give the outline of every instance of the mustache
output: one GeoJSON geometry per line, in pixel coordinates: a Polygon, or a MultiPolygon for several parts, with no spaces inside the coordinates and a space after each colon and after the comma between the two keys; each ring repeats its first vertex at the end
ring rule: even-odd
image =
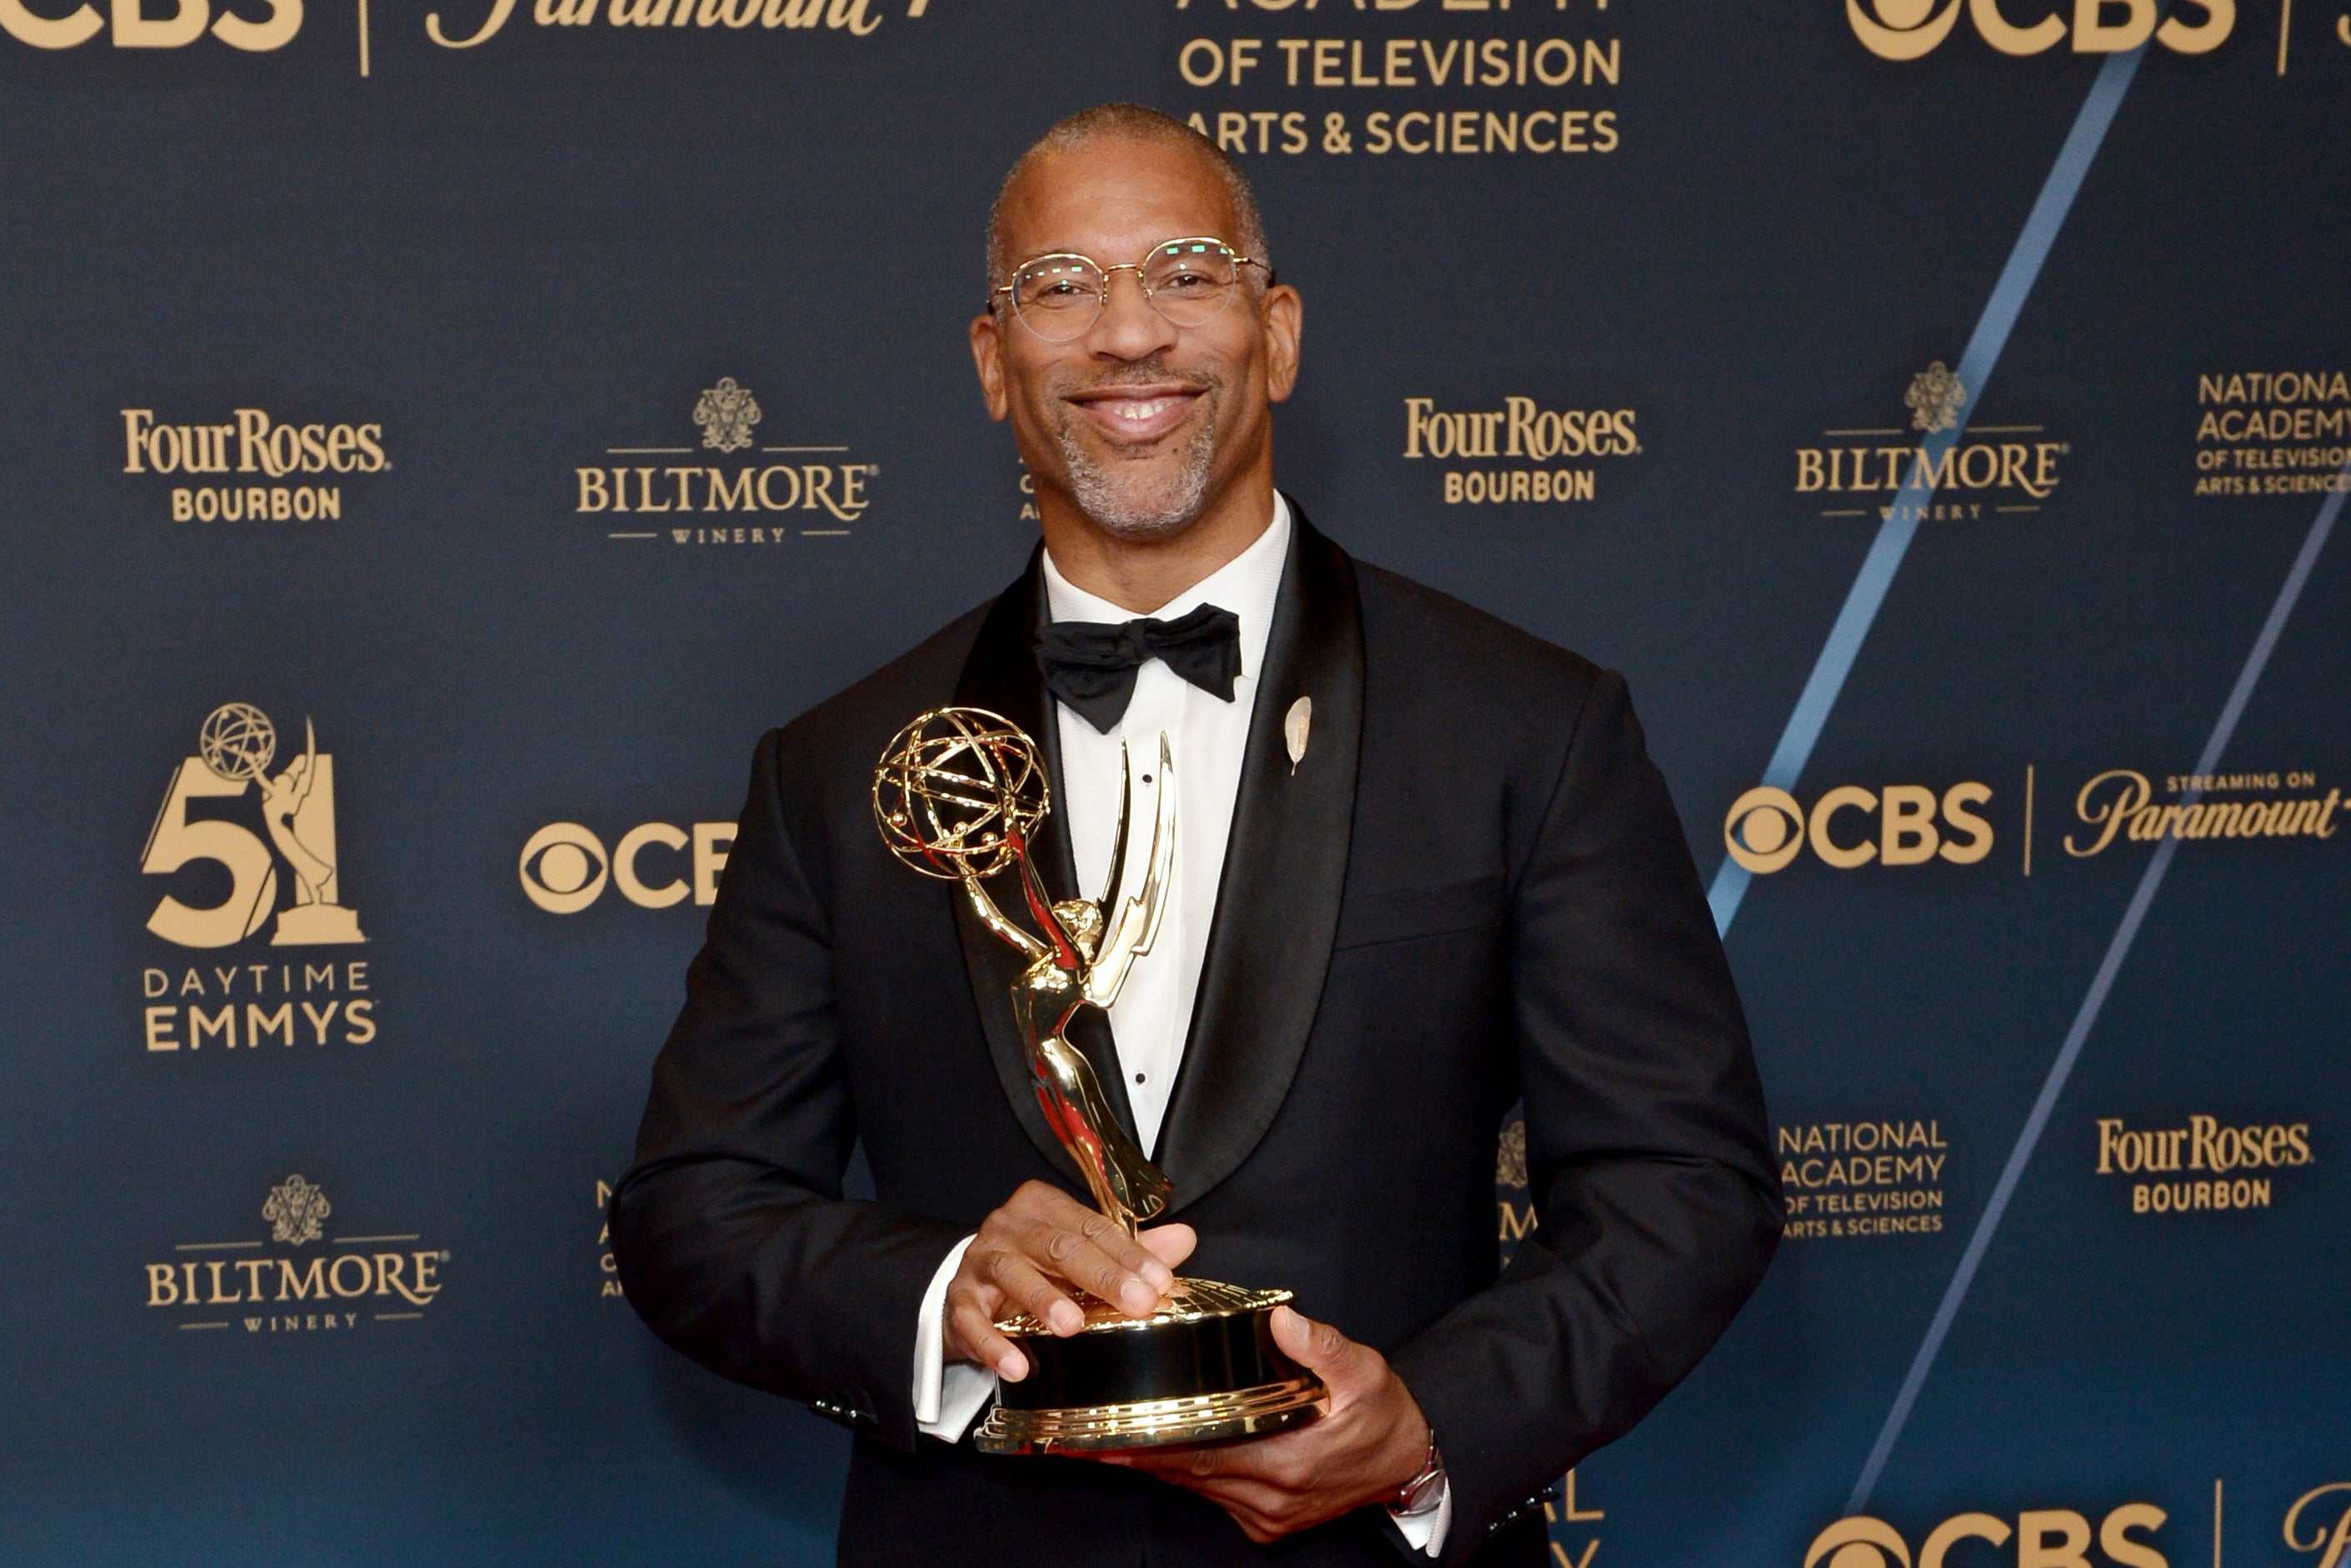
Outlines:
{"type": "Polygon", "coordinates": [[[1078,392],[1099,392],[1127,386],[1177,384],[1198,394],[1219,392],[1225,387],[1224,378],[1207,371],[1177,371],[1156,356],[1145,360],[1125,363],[1098,374],[1084,374],[1071,371],[1055,374],[1049,390],[1058,398],[1078,392]]]}

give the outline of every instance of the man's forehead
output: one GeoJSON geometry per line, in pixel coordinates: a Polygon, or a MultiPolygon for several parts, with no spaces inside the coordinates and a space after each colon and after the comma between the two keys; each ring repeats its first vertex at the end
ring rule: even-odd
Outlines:
{"type": "Polygon", "coordinates": [[[1166,238],[1205,234],[1228,239],[1238,217],[1228,187],[1204,154],[1178,144],[1106,137],[1040,155],[1023,168],[1006,208],[1006,238],[1014,256],[1119,245],[1135,248],[1166,238]]]}

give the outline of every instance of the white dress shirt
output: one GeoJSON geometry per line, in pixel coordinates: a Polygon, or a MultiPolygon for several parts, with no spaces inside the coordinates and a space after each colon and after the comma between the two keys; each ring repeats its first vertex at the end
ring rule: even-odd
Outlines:
{"type": "MultiPolygon", "coordinates": [[[[1125,893],[1140,888],[1158,795],[1158,737],[1167,737],[1178,789],[1176,844],[1167,904],[1152,950],[1136,960],[1109,1013],[1118,1061],[1142,1148],[1155,1153],[1189,1030],[1211,925],[1270,623],[1292,529],[1290,507],[1277,491],[1270,525],[1254,543],[1215,572],[1148,615],[1170,622],[1206,603],[1230,611],[1238,617],[1241,670],[1229,703],[1192,685],[1155,658],[1141,666],[1123,719],[1105,733],[1067,706],[1056,704],[1062,797],[1055,805],[1069,831],[1081,894],[1099,898],[1109,872],[1120,797],[1123,744],[1135,781],[1125,893]]],[[[993,1370],[943,1358],[945,1293],[970,1242],[952,1249],[928,1287],[918,1319],[914,1385],[917,1427],[925,1433],[955,1443],[996,1390],[993,1370]]],[[[1068,582],[1048,550],[1042,560],[1049,608],[1053,621],[1122,623],[1136,614],[1068,582]]],[[[1450,1515],[1449,1486],[1435,1507],[1394,1518],[1408,1542],[1434,1556],[1441,1550],[1450,1515]]]]}

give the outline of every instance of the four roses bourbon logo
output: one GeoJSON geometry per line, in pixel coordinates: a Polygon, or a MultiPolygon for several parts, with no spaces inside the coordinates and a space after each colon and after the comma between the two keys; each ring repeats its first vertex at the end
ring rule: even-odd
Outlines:
{"type": "Polygon", "coordinates": [[[881,470],[875,464],[853,460],[846,444],[758,444],[756,432],[767,416],[751,388],[728,376],[702,390],[690,416],[700,434],[698,445],[631,444],[606,447],[603,462],[574,467],[573,516],[592,516],[609,540],[689,545],[780,545],[793,538],[847,536],[872,502],[871,485],[881,470]],[[739,455],[725,465],[709,459],[739,455]]]}

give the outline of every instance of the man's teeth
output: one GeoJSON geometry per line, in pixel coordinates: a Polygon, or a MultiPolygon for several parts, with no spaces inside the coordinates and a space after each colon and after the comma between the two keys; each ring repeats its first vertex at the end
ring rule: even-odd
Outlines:
{"type": "Polygon", "coordinates": [[[1144,400],[1123,400],[1113,402],[1113,406],[1119,418],[1131,422],[1147,421],[1173,404],[1174,400],[1166,397],[1144,400]]]}

